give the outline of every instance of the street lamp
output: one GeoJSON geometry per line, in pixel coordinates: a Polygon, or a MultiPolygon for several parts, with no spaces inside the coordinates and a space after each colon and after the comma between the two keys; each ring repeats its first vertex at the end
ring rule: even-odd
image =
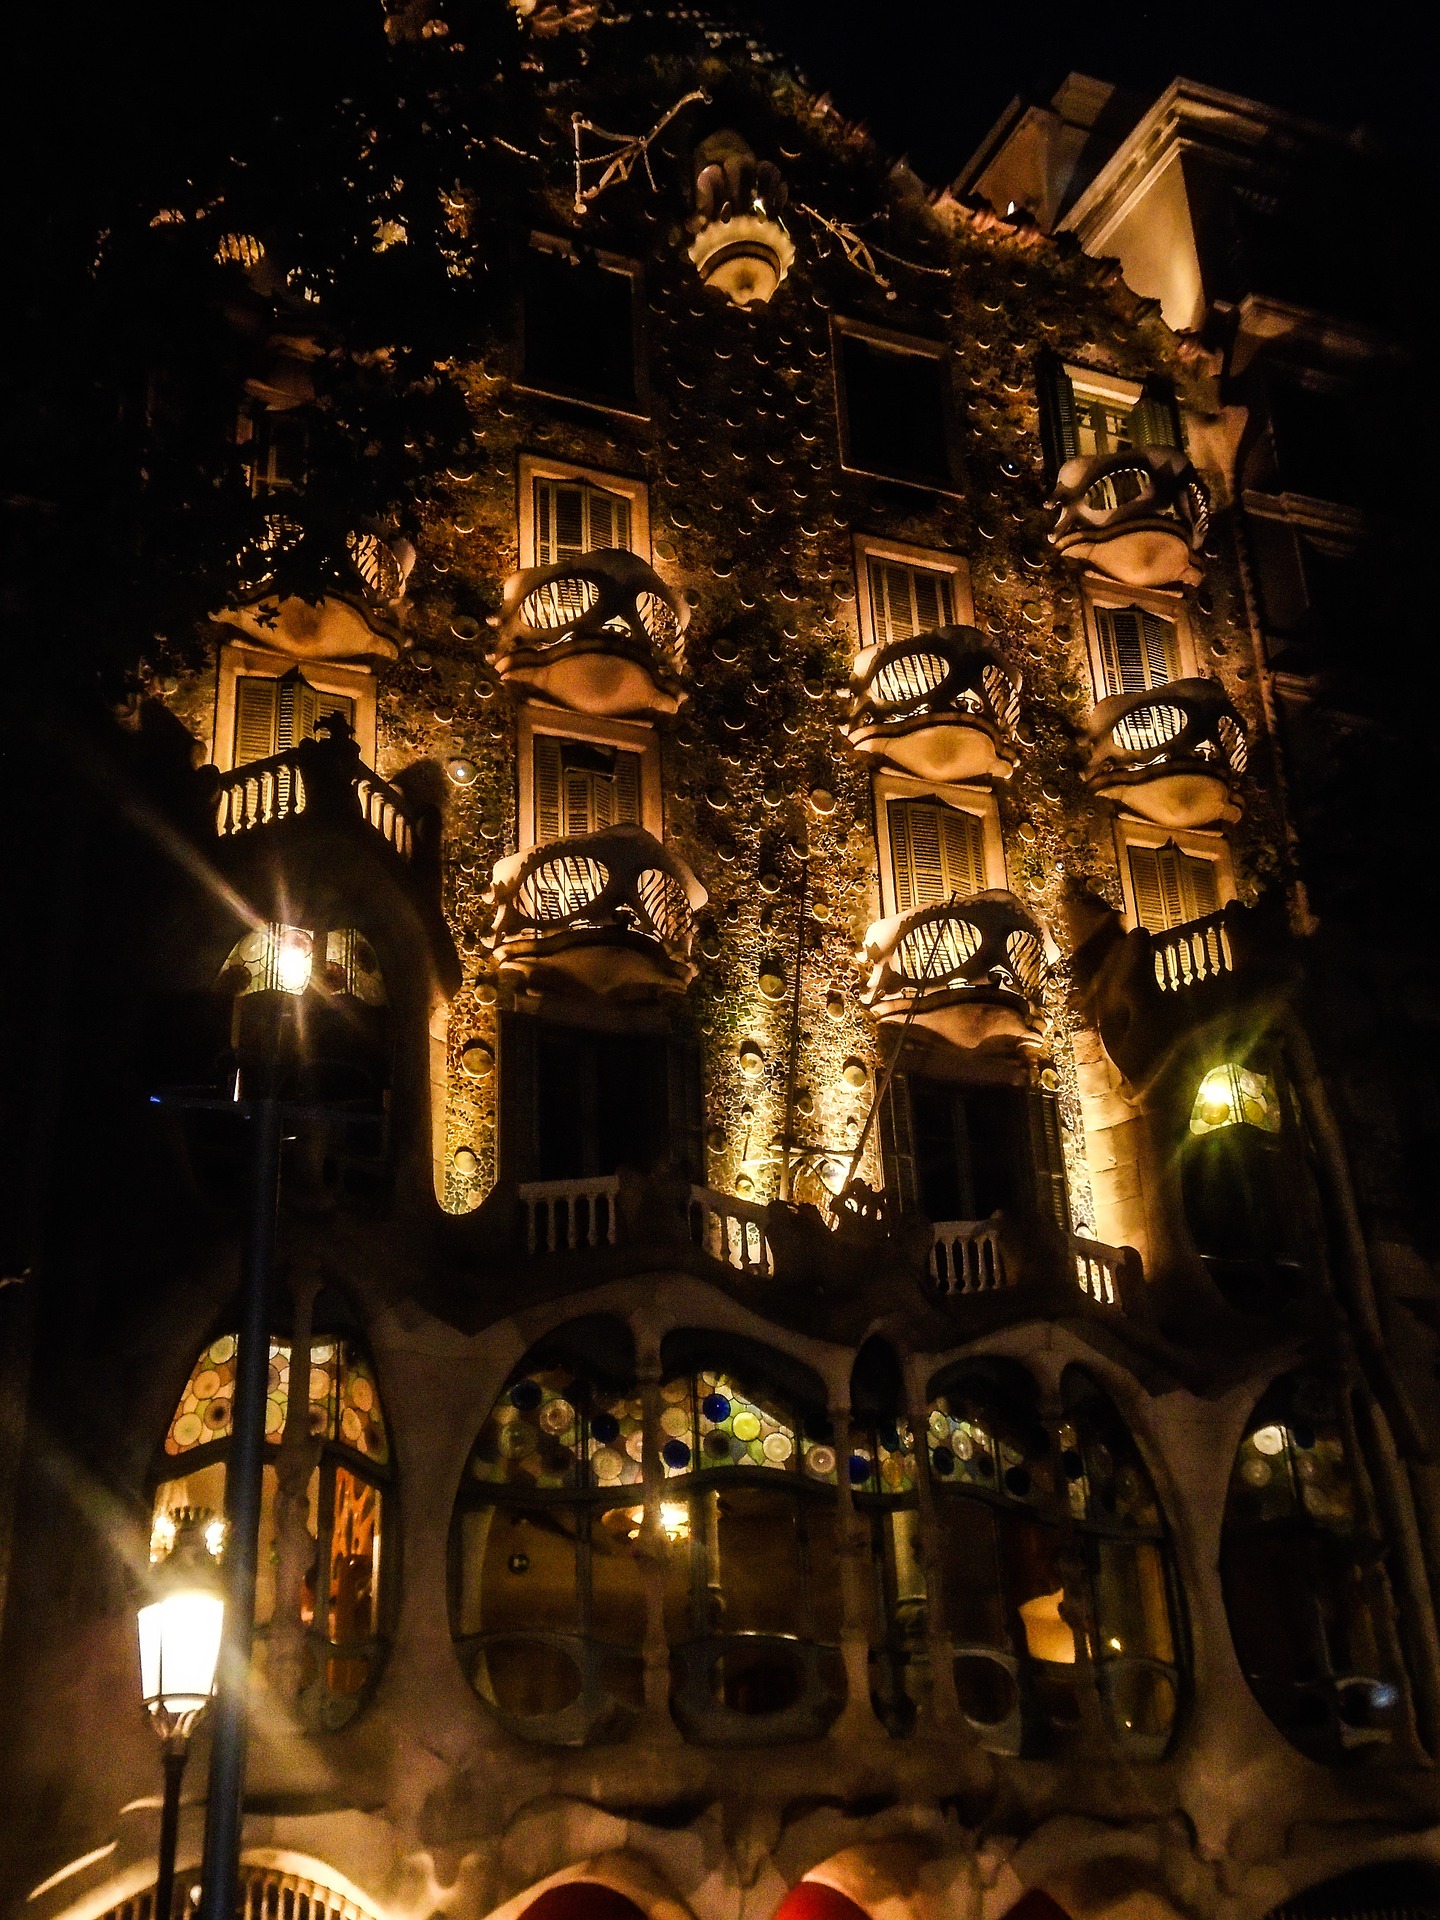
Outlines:
{"type": "Polygon", "coordinates": [[[157,1874],[151,1920],[171,1920],[181,1786],[191,1732],[210,1700],[214,1688],[225,1610],[222,1590],[210,1544],[215,1525],[207,1514],[182,1508],[175,1515],[174,1545],[151,1578],[149,1599],[137,1612],[142,1700],[161,1743],[164,1780],[157,1874]]]}

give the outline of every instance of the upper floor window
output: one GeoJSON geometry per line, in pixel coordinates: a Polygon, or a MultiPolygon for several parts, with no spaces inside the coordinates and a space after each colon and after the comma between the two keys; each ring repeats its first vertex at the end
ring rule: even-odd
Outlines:
{"type": "Polygon", "coordinates": [[[535,565],[551,565],[597,549],[631,548],[630,502],[624,497],[585,482],[538,478],[534,480],[535,565]]]}
{"type": "Polygon", "coordinates": [[[241,673],[234,683],[234,765],[238,766],[270,757],[314,736],[321,721],[330,716],[340,716],[353,731],[356,718],[355,696],[314,686],[298,668],[277,676],[241,673]]]}
{"type": "MultiPolygon", "coordinates": [[[[290,1342],[271,1337],[256,1612],[260,1667],[272,1686],[293,1684],[276,1668],[288,1640],[301,1650],[298,1706],[308,1725],[340,1727],[358,1711],[377,1674],[393,1601],[387,1519],[391,1472],[390,1445],[373,1368],[350,1339],[316,1335],[309,1348],[304,1406],[292,1408],[293,1381],[300,1367],[290,1342]],[[277,1499],[279,1463],[285,1447],[319,1453],[309,1477],[306,1501],[286,1519],[277,1499]]],[[[177,1512],[185,1508],[213,1514],[213,1549],[223,1552],[225,1479],[231,1435],[238,1341],[228,1332],[209,1344],[195,1364],[167,1432],[152,1501],[151,1562],[163,1560],[175,1538],[177,1512]]]]}
{"type": "Polygon", "coordinates": [[[293,409],[263,409],[242,414],[237,432],[252,493],[258,497],[297,491],[303,486],[307,477],[308,437],[303,413],[293,409]]]}
{"type": "Polygon", "coordinates": [[[534,736],[534,796],[536,845],[621,824],[642,824],[642,754],[612,746],[539,733],[534,736]]]}
{"type": "Polygon", "coordinates": [[[905,1208],[918,1210],[934,1223],[988,1220],[995,1216],[1052,1222],[1066,1233],[1070,1228],[1068,1189],[1058,1106],[1054,1094],[1041,1089],[943,1079],[909,1067],[892,1075],[881,1112],[881,1138],[887,1183],[905,1208]]]}
{"type": "Polygon", "coordinates": [[[1214,859],[1192,856],[1172,842],[1155,848],[1132,843],[1127,848],[1138,925],[1153,933],[1162,933],[1213,914],[1219,910],[1218,862],[1214,859]]]}
{"type": "Polygon", "coordinates": [[[1143,383],[1065,363],[1048,353],[1039,362],[1042,431],[1051,479],[1071,458],[1098,456],[1134,446],[1183,449],[1183,434],[1173,391],[1161,378],[1152,377],[1143,383]]]}
{"type": "Polygon", "coordinates": [[[1397,1611],[1382,1546],[1383,1538],[1358,1454],[1350,1397],[1340,1384],[1317,1375],[1295,1374],[1276,1382],[1252,1413],[1234,1463],[1222,1534],[1221,1573],[1235,1651],[1255,1697],[1282,1733],[1312,1759],[1334,1762],[1414,1750],[1406,1706],[1405,1669],[1396,1634],[1397,1611]]]}
{"type": "Polygon", "coordinates": [[[870,553],[867,557],[867,579],[874,644],[881,645],[952,624],[953,618],[949,576],[942,571],[870,553]]]}
{"type": "Polygon", "coordinates": [[[851,468],[920,485],[949,489],[956,481],[948,363],[942,346],[893,334],[870,333],[838,322],[834,331],[844,464],[851,468]]]}
{"type": "Polygon", "coordinates": [[[972,813],[933,800],[888,800],[887,811],[897,911],[903,913],[983,890],[988,882],[983,821],[972,813]]]}
{"type": "Polygon", "coordinates": [[[639,406],[636,359],[636,307],[634,270],[626,264],[588,252],[578,255],[563,243],[547,241],[532,244],[525,254],[522,271],[522,327],[521,380],[525,385],[623,411],[636,411],[639,406]]]}
{"type": "Polygon", "coordinates": [[[1142,607],[1097,606],[1093,609],[1103,677],[1102,698],[1160,687],[1182,676],[1176,622],[1142,607]]]}

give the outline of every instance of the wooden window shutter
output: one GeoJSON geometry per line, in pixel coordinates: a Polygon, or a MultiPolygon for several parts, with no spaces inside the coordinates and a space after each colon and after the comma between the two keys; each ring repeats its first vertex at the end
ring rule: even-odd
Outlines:
{"type": "Polygon", "coordinates": [[[666,1046],[668,1132],[677,1171],[698,1184],[706,1183],[702,1058],[700,1048],[689,1040],[671,1037],[666,1046]]]}
{"type": "Polygon", "coordinates": [[[596,779],[587,769],[565,767],[562,784],[562,832],[567,837],[592,832],[600,823],[596,818],[595,793],[596,779]]]}
{"type": "Polygon", "coordinates": [[[919,632],[930,631],[950,623],[948,581],[945,575],[933,569],[914,568],[910,570],[915,612],[915,630],[919,632]]]}
{"type": "Polygon", "coordinates": [[[982,822],[975,816],[953,808],[939,809],[944,894],[966,895],[984,890],[986,879],[982,822]]]}
{"type": "Polygon", "coordinates": [[[236,680],[235,714],[234,764],[238,766],[268,758],[276,752],[276,735],[278,682],[274,677],[245,675],[236,680]]]}
{"type": "Polygon", "coordinates": [[[885,644],[891,641],[910,637],[914,628],[905,569],[897,564],[872,557],[869,562],[869,572],[873,629],[876,643],[885,644]]]}
{"type": "Polygon", "coordinates": [[[1183,450],[1183,436],[1174,393],[1168,382],[1152,376],[1145,384],[1140,398],[1129,416],[1128,431],[1130,443],[1135,446],[1183,450]]]}
{"type": "Polygon", "coordinates": [[[1052,1220],[1062,1233],[1068,1235],[1072,1229],[1058,1101],[1055,1095],[1042,1089],[1032,1089],[1028,1096],[1031,1139],[1035,1171],[1037,1208],[1042,1218],[1052,1220]]]}
{"type": "Polygon", "coordinates": [[[1217,863],[1211,860],[1180,855],[1182,886],[1187,919],[1200,919],[1218,911],[1217,863]]]}
{"type": "Polygon", "coordinates": [[[1104,692],[1107,697],[1144,690],[1146,685],[1144,638],[1139,610],[1131,608],[1102,608],[1096,609],[1096,615],[1105,685],[1104,692]]]}
{"type": "Polygon", "coordinates": [[[1049,478],[1052,484],[1059,470],[1079,449],[1073,386],[1062,362],[1054,354],[1045,353],[1039,361],[1038,374],[1042,444],[1045,454],[1049,478]]]}
{"type": "Polygon", "coordinates": [[[1138,920],[1143,928],[1153,933],[1161,933],[1168,929],[1158,867],[1158,855],[1155,849],[1132,846],[1129,850],[1129,860],[1138,920]]]}
{"type": "Polygon", "coordinates": [[[561,753],[559,740],[553,735],[537,734],[534,739],[534,831],[536,844],[546,844],[562,836],[561,777],[561,753]]]}
{"type": "Polygon", "coordinates": [[[934,806],[916,802],[890,801],[888,810],[892,847],[892,859],[897,908],[902,913],[937,902],[944,897],[938,809],[934,806]]]}
{"type": "Polygon", "coordinates": [[[621,752],[616,755],[614,782],[614,819],[616,824],[642,824],[641,772],[641,756],[635,753],[621,752]]]}
{"type": "Polygon", "coordinates": [[[1156,687],[1167,684],[1178,677],[1178,649],[1175,623],[1148,611],[1139,610],[1139,620],[1143,639],[1145,667],[1149,686],[1156,687]]]}
{"type": "Polygon", "coordinates": [[[590,550],[629,548],[629,502],[622,497],[598,488],[587,487],[585,491],[587,511],[587,543],[590,550]]]}
{"type": "Polygon", "coordinates": [[[536,565],[552,565],[592,550],[630,548],[631,504],[625,497],[583,483],[536,479],[535,486],[536,565]]]}
{"type": "Polygon", "coordinates": [[[355,724],[356,702],[353,697],[343,694],[316,690],[316,728],[320,721],[330,716],[338,715],[345,720],[353,732],[355,724]]]}
{"type": "Polygon", "coordinates": [[[918,1206],[918,1184],[908,1083],[905,1074],[896,1071],[886,1085],[880,1107],[879,1124],[884,1184],[903,1212],[915,1211],[918,1206]]]}
{"type": "Polygon", "coordinates": [[[320,712],[320,697],[315,689],[297,669],[281,677],[277,684],[277,702],[276,751],[283,751],[314,735],[316,722],[320,712]]]}
{"type": "Polygon", "coordinates": [[[499,1034],[499,1178],[503,1181],[519,1182],[536,1177],[539,1161],[538,1114],[538,1022],[524,1015],[501,1014],[499,1034]]]}

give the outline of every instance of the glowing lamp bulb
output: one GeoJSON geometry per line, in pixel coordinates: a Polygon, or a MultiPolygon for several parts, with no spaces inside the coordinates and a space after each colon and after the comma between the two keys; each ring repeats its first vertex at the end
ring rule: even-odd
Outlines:
{"type": "Polygon", "coordinates": [[[1218,1127],[1234,1121],[1234,1093],[1230,1071],[1225,1066],[1207,1072],[1201,1084],[1197,1105],[1199,1116],[1209,1126],[1218,1127]]]}
{"type": "Polygon", "coordinates": [[[285,926],[278,929],[272,938],[274,978],[282,991],[295,995],[303,994],[310,983],[313,964],[313,935],[306,929],[285,926]]]}
{"type": "Polygon", "coordinates": [[[689,1515],[687,1506],[682,1503],[662,1502],[660,1508],[660,1525],[668,1541],[674,1543],[689,1537],[689,1515]]]}

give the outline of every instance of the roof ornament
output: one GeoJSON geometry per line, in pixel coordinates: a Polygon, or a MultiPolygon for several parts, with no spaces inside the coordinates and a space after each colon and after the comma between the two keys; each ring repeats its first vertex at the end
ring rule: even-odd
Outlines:
{"type": "Polygon", "coordinates": [[[703,90],[692,90],[675,102],[646,134],[638,136],[623,135],[600,127],[578,112],[572,114],[575,185],[574,213],[583,218],[591,203],[613,184],[628,180],[638,163],[643,163],[652,190],[659,190],[650,163],[649,148],[678,115],[691,104],[708,103],[710,96],[703,90]],[[582,152],[582,139],[587,134],[610,143],[604,152],[586,155],[582,152]],[[586,168],[600,168],[599,178],[586,185],[586,168]]]}
{"type": "Polygon", "coordinates": [[[695,237],[687,253],[705,285],[715,287],[740,307],[768,302],[793,264],[796,247],[779,217],[788,195],[784,182],[774,162],[758,160],[741,135],[728,129],[715,132],[701,142],[695,153],[694,212],[688,226],[695,237]]]}

